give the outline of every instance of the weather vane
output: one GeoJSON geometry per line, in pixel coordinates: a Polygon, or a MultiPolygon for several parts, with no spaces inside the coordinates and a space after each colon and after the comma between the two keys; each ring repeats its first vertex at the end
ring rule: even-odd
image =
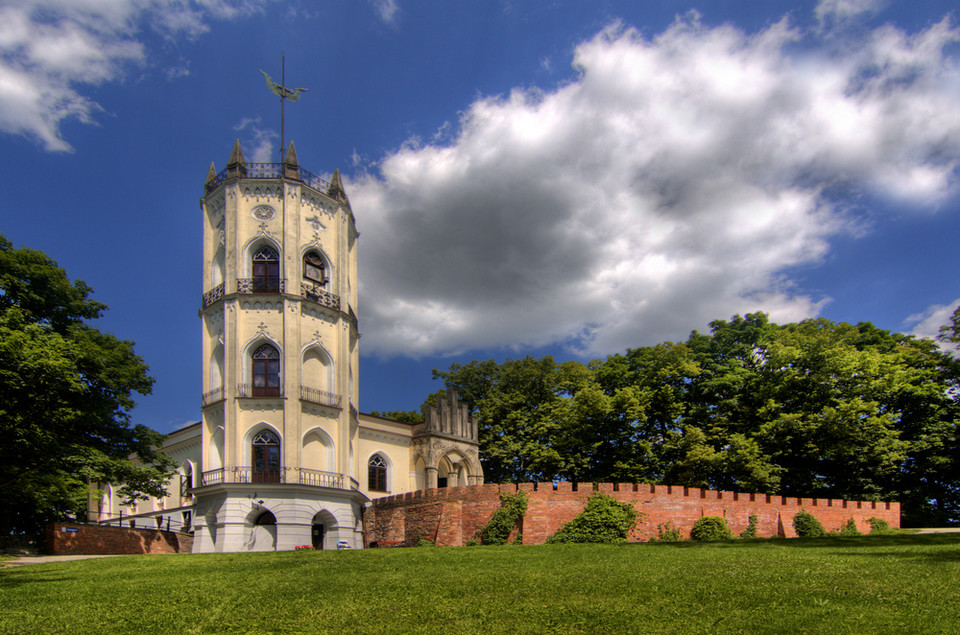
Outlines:
{"type": "Polygon", "coordinates": [[[284,127],[285,123],[284,110],[285,100],[298,101],[302,92],[306,92],[308,88],[300,88],[292,89],[285,86],[285,52],[282,53],[281,80],[279,84],[272,81],[271,76],[261,69],[259,70],[265,78],[267,86],[272,92],[280,97],[281,105],[281,137],[280,152],[281,164],[284,160],[285,156],[285,134],[284,127]]]}

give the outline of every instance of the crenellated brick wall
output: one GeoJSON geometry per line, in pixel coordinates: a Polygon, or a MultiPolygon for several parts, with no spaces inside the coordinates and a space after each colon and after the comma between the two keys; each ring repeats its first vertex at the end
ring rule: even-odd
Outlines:
{"type": "Polygon", "coordinates": [[[521,527],[524,544],[540,544],[581,511],[589,497],[598,491],[630,504],[643,514],[629,537],[630,541],[645,541],[658,536],[658,525],[670,523],[687,538],[694,522],[702,516],[724,516],[734,535],[746,529],[750,514],[758,515],[758,537],[795,537],[792,522],[794,515],[802,509],[817,517],[828,531],[836,530],[853,518],[861,532],[870,532],[869,517],[884,519],[892,527],[900,527],[900,504],[896,502],[872,502],[786,497],[669,486],[625,483],[557,483],[549,483],[493,484],[423,490],[375,499],[364,515],[365,543],[369,546],[413,545],[422,538],[441,546],[459,546],[474,538],[500,505],[499,493],[515,493],[518,489],[528,493],[528,508],[521,527]]]}
{"type": "Polygon", "coordinates": [[[191,553],[194,538],[191,534],[147,529],[63,523],[52,523],[46,527],[46,551],[54,555],[106,554],[148,554],[171,553],[191,553]]]}

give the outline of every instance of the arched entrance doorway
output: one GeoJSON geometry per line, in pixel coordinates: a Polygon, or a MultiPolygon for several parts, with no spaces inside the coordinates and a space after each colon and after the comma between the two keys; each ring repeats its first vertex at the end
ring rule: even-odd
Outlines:
{"type": "Polygon", "coordinates": [[[311,544],[316,549],[336,549],[338,535],[336,519],[329,511],[323,510],[314,515],[311,524],[311,544]]]}

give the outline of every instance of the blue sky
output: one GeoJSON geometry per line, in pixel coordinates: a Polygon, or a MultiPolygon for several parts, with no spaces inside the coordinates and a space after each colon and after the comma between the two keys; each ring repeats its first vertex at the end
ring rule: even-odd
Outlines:
{"type": "Polygon", "coordinates": [[[111,307],[99,327],[133,341],[157,380],[153,394],[140,400],[133,420],[166,432],[199,418],[200,376],[201,219],[198,201],[211,160],[221,169],[238,137],[249,160],[277,160],[280,109],[257,69],[279,76],[281,51],[286,51],[287,84],[310,90],[287,110],[286,138],[295,140],[301,165],[319,175],[341,169],[356,216],[360,237],[361,410],[415,409],[438,386],[429,370],[458,361],[546,354],[584,361],[667,340],[682,340],[714,319],[762,309],[781,322],[819,316],[930,336],[960,301],[958,163],[960,159],[960,34],[951,2],[842,0],[818,2],[525,2],[186,0],[6,0],[0,4],[0,182],[5,196],[0,231],[14,243],[44,250],[111,307]]]}

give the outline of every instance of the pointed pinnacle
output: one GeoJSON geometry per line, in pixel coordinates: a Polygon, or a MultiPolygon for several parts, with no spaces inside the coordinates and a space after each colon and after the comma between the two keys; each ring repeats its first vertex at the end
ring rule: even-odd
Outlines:
{"type": "Polygon", "coordinates": [[[245,166],[245,162],[240,144],[239,139],[237,139],[228,162],[227,167],[239,166],[241,165],[245,166]]]}
{"type": "Polygon", "coordinates": [[[333,198],[345,204],[349,207],[349,201],[342,183],[341,176],[338,168],[336,167],[330,183],[327,194],[333,198]]]}
{"type": "Polygon", "coordinates": [[[299,166],[298,160],[293,141],[291,139],[284,161],[285,165],[291,167],[295,168],[299,166]]]}
{"type": "Polygon", "coordinates": [[[205,182],[208,185],[216,180],[216,176],[217,176],[214,162],[212,160],[205,182]]]}

